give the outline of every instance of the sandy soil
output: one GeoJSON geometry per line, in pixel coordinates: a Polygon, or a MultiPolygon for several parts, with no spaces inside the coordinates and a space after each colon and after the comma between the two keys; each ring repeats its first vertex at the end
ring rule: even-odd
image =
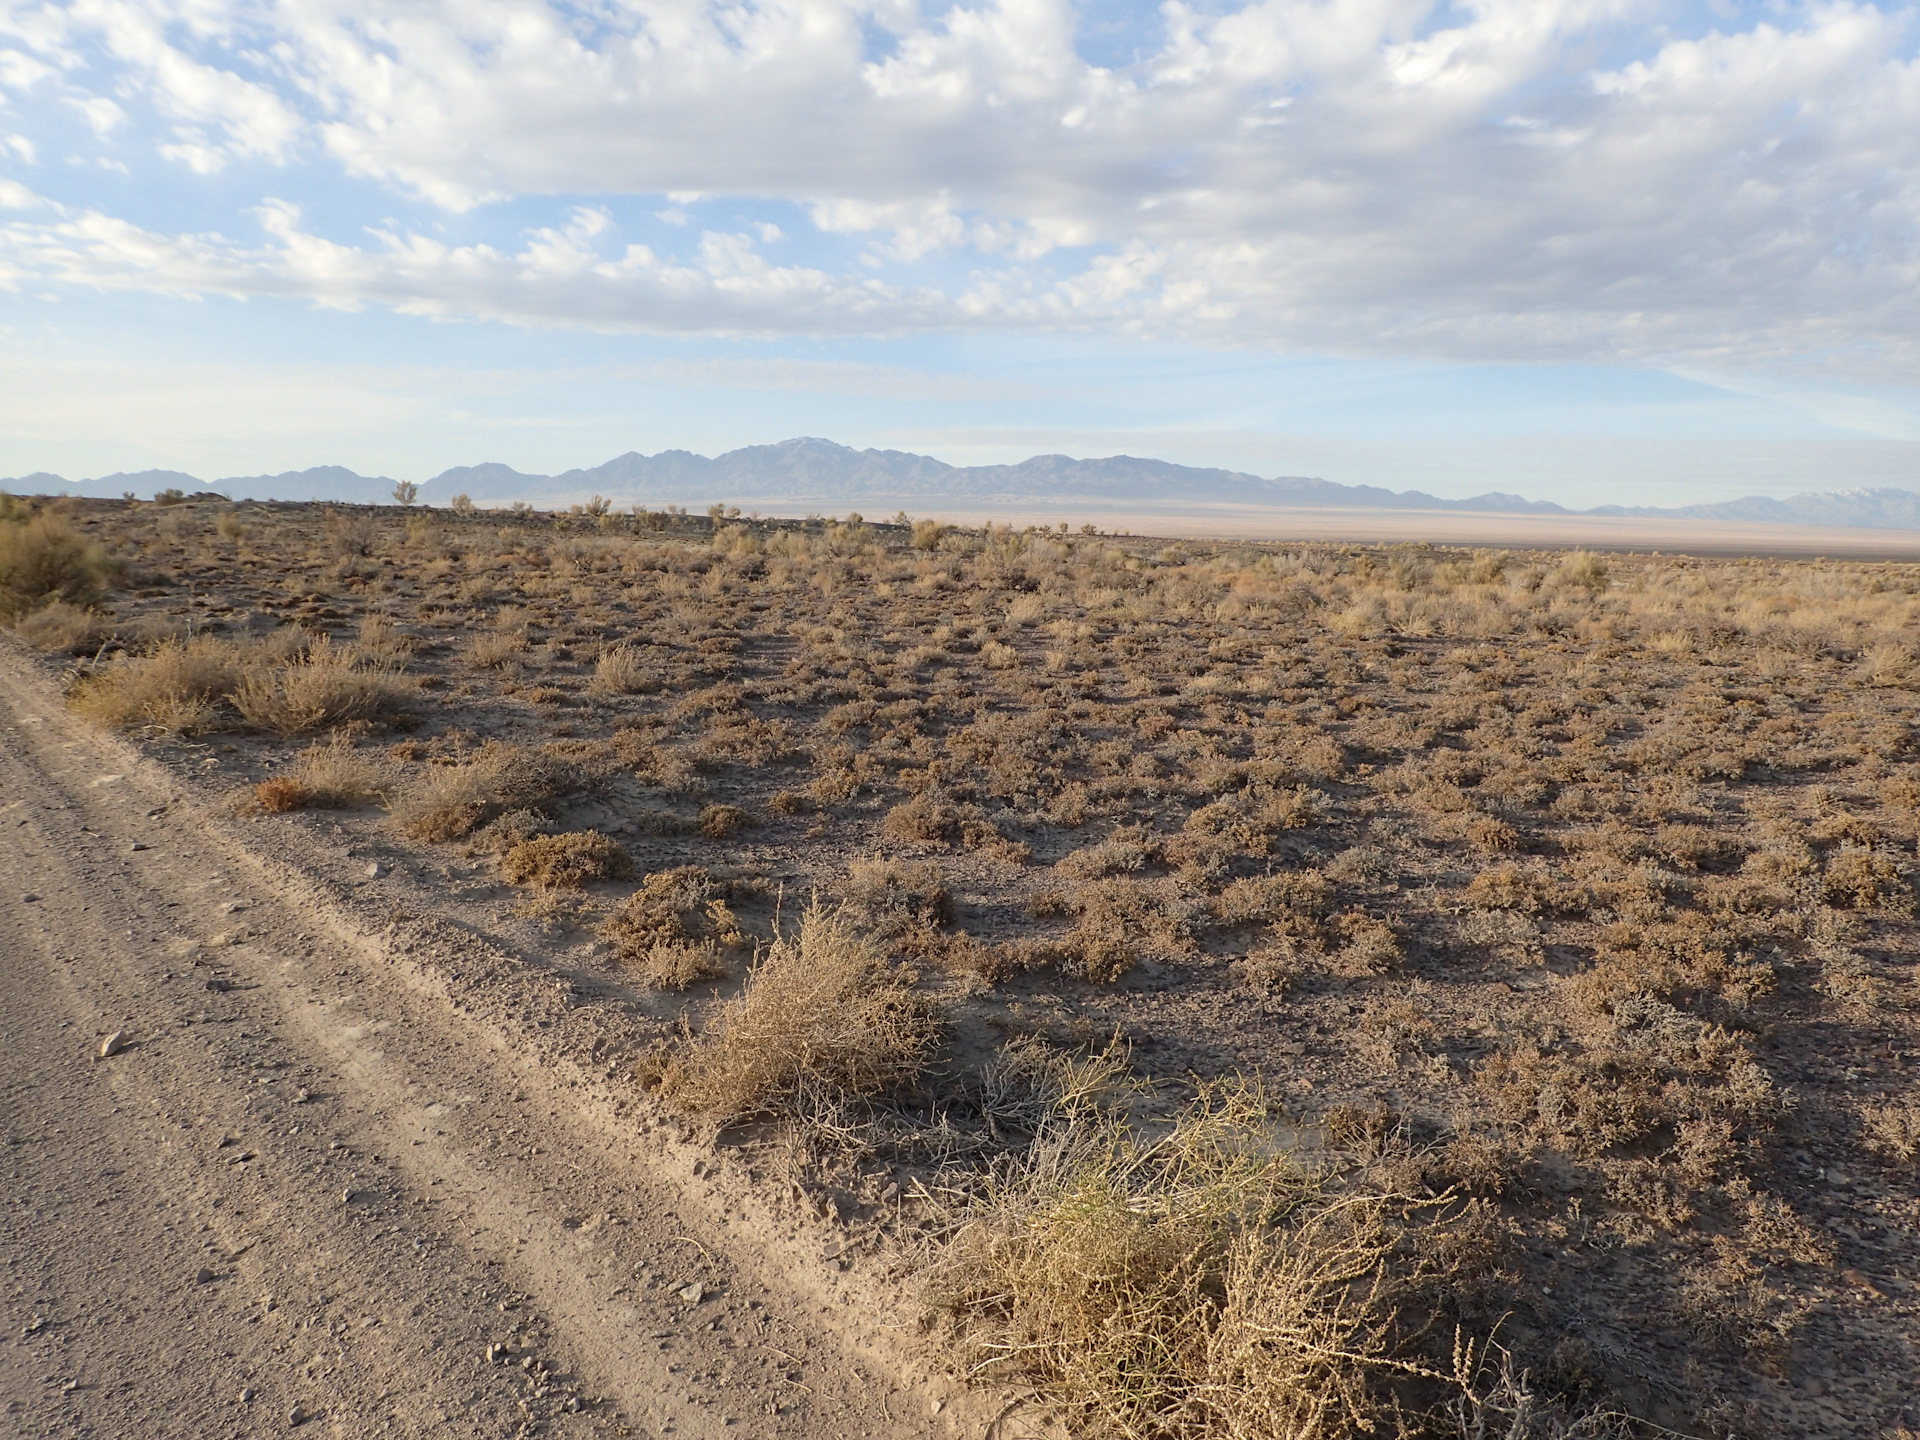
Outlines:
{"type": "Polygon", "coordinates": [[[28,661],[0,651],[0,1063],[5,1131],[1,1383],[8,1435],[864,1435],[947,1434],[986,1402],[913,1374],[873,1275],[822,1263],[820,1229],[753,1209],[746,1185],[641,1116],[606,1064],[618,1024],[558,976],[426,917],[407,876],[340,853],[252,855],[200,797],[124,745],[73,720],[28,661]]]}

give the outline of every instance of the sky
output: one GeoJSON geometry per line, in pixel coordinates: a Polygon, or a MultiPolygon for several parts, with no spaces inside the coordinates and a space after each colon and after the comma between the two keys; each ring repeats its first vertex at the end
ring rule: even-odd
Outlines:
{"type": "Polygon", "coordinates": [[[909,0],[70,0],[0,0],[0,475],[175,468],[211,478],[335,463],[406,479],[488,459],[549,473],[635,449],[716,451],[804,434],[976,463],[1116,453],[1461,496],[1497,489],[1568,504],[1669,503],[1869,485],[1920,488],[1920,14],[1901,5],[1573,0],[1201,0],[916,4],[909,0]]]}

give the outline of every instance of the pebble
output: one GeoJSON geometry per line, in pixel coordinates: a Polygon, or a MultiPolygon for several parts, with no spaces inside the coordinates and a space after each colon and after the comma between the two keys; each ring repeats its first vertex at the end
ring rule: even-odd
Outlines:
{"type": "Polygon", "coordinates": [[[289,1425],[295,1427],[301,1426],[308,1422],[312,1417],[306,1410],[303,1404],[297,1403],[290,1410],[288,1420],[289,1425]]]}
{"type": "Polygon", "coordinates": [[[696,1280],[681,1288],[677,1293],[680,1299],[689,1304],[700,1304],[705,1297],[706,1291],[703,1282],[696,1280]]]}
{"type": "Polygon", "coordinates": [[[107,1058],[118,1054],[125,1050],[131,1041],[126,1031],[114,1031],[101,1042],[98,1053],[101,1058],[107,1058]]]}
{"type": "Polygon", "coordinates": [[[23,903],[37,903],[41,898],[37,893],[31,892],[27,892],[22,897],[23,903]]]}
{"type": "Polygon", "coordinates": [[[377,879],[385,877],[389,873],[386,866],[379,862],[373,862],[366,867],[364,873],[368,879],[377,879]]]}
{"type": "Polygon", "coordinates": [[[240,1390],[239,1398],[242,1404],[249,1404],[254,1400],[256,1392],[251,1387],[245,1387],[240,1390]]]}
{"type": "Polygon", "coordinates": [[[131,844],[129,848],[130,853],[137,853],[149,850],[151,848],[145,843],[136,841],[131,844]]]}
{"type": "Polygon", "coordinates": [[[202,1267],[196,1271],[194,1278],[196,1284],[203,1285],[211,1283],[215,1278],[214,1272],[210,1268],[202,1267]]]}

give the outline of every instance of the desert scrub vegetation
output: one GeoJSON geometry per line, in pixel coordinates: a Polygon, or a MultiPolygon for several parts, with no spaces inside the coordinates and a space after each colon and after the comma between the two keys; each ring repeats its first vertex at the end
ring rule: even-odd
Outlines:
{"type": "Polygon", "coordinates": [[[1401,1308],[1417,1302],[1426,1262],[1416,1258],[1415,1225],[1447,1202],[1413,1200],[1306,1169],[1273,1127],[1272,1106],[1257,1088],[1229,1083],[1208,1085],[1166,1125],[1147,1133],[1113,1105],[1089,1104],[1084,1090],[1050,1109],[1028,1147],[992,1165],[963,1198],[947,1207],[929,1265],[935,1302],[953,1317],[970,1374],[1035,1386],[1071,1432],[1143,1440],[1160,1437],[1333,1437],[1373,1431],[1399,1411],[1410,1380],[1433,1390],[1472,1386],[1472,1354],[1424,1355],[1401,1308]]]}
{"type": "Polygon", "coordinates": [[[668,1101],[717,1124],[879,1095],[915,1080],[930,1060],[940,1027],[937,1012],[914,988],[912,974],[889,962],[884,950],[840,912],[816,903],[807,909],[793,934],[777,936],[750,970],[737,997],[725,1002],[699,1038],[665,1060],[658,1082],[668,1101]]]}
{"type": "MultiPolygon", "coordinates": [[[[1262,1075],[1285,1143],[1332,1134],[1379,1172],[1377,1194],[1473,1197],[1489,1259],[1422,1299],[1441,1333],[1503,1344],[1457,1428],[1609,1405],[1694,1435],[1911,1429],[1883,1377],[1913,1371],[1911,1257],[1920,1208],[1906,1151],[1916,1078],[1916,840],[1920,838],[1920,566],[1902,563],[1159,540],[1048,529],[660,513],[435,512],[200,502],[163,506],[84,501],[58,510],[75,535],[126,561],[110,624],[77,600],[37,605],[77,700],[237,790],[314,775],[302,806],[330,805],[313,748],[382,773],[334,792],[378,801],[328,814],[349,837],[411,844],[471,925],[531,925],[499,900],[500,881],[552,906],[515,944],[565,944],[642,1033],[635,1049],[692,1077],[681,1101],[741,1146],[794,1136],[779,1165],[816,1207],[908,1241],[937,1220],[939,1189],[1020,1162],[1047,1109],[1013,1096],[1005,1052],[1087,1056],[1119,1033],[1149,1094],[1128,1101],[1149,1147],[1199,1086],[1262,1075]],[[719,1085],[735,1006],[764,983],[754,959],[816,894],[906,1001],[938,1014],[911,1077],[862,1097],[782,1069],[756,1097],[692,1106],[719,1085]],[[319,643],[410,686],[400,713],[323,721],[296,738],[249,724],[231,697],[257,647],[319,643]],[[591,832],[631,855],[636,873],[559,893],[501,870],[515,845],[591,832]]],[[[1427,1272],[1396,1247],[1386,1260],[1388,1288],[1427,1272]]]]}
{"type": "Polygon", "coordinates": [[[15,623],[43,606],[57,603],[85,609],[98,605],[119,569],[103,544],[77,530],[57,507],[40,508],[8,496],[0,496],[0,623],[15,623]]]}
{"type": "Polygon", "coordinates": [[[219,730],[251,729],[282,736],[297,736],[348,723],[391,719],[401,713],[411,690],[399,672],[327,637],[290,629],[250,640],[203,635],[182,639],[167,636],[146,650],[125,649],[89,667],[69,692],[72,707],[97,722],[123,728],[147,727],[184,736],[219,730]]]}

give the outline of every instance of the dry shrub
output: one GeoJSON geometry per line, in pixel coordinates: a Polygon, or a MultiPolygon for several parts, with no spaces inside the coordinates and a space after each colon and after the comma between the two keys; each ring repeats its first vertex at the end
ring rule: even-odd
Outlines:
{"type": "Polygon", "coordinates": [[[1862,1114],[1862,1134],[1867,1149],[1891,1166],[1903,1169],[1920,1168],[1920,1104],[1910,1099],[1866,1108],[1862,1114]]]}
{"type": "Polygon", "coordinates": [[[914,991],[912,972],[889,965],[881,947],[845,914],[815,904],[806,912],[797,933],[777,938],[748,976],[741,993],[726,1004],[698,1040],[668,1062],[661,1079],[663,1092],[674,1105],[720,1125],[764,1114],[790,1113],[799,1105],[882,1095],[915,1079],[927,1065],[942,1026],[935,1010],[914,991]]]}
{"type": "Polygon", "coordinates": [[[37,650],[50,653],[87,654],[98,650],[115,633],[111,617],[63,600],[55,600],[26,613],[15,625],[15,633],[23,642],[37,650]]]}
{"type": "Polygon", "coordinates": [[[1908,897],[1909,891],[1898,865],[1888,854],[1865,848],[1846,848],[1834,855],[1826,865],[1822,883],[1823,894],[1828,904],[1845,908],[1868,908],[1893,905],[1908,897]]]}
{"type": "Polygon", "coordinates": [[[144,726],[175,734],[194,734],[214,727],[218,718],[217,703],[236,683],[236,658],[231,647],[204,635],[188,641],[166,640],[145,656],[123,655],[78,681],[68,697],[73,709],[96,723],[127,728],[144,726]]]}
{"type": "Polygon", "coordinates": [[[0,621],[10,622],[44,604],[56,601],[84,608],[99,600],[116,569],[104,548],[80,535],[60,516],[44,513],[20,519],[0,519],[0,621]]]}
{"type": "Polygon", "coordinates": [[[430,765],[401,787],[388,803],[393,823],[412,838],[440,843],[465,837],[491,818],[512,809],[533,806],[578,786],[582,778],[578,769],[565,760],[490,741],[470,759],[453,765],[430,765]]]}
{"type": "Polygon", "coordinates": [[[677,990],[720,973],[719,946],[742,947],[746,940],[727,902],[728,887],[695,865],[649,874],[635,892],[627,897],[602,926],[598,933],[610,942],[618,960],[633,967],[655,988],[677,990]]]}
{"type": "Polygon", "coordinates": [[[898,844],[948,847],[959,840],[965,813],[936,788],[932,788],[889,810],[880,827],[883,837],[898,844]]]}
{"type": "Polygon", "coordinates": [[[654,943],[629,961],[639,980],[649,988],[661,991],[682,992],[697,983],[721,978],[726,973],[719,948],[711,941],[694,942],[661,940],[654,943]]]}
{"type": "Polygon", "coordinates": [[[1326,913],[1333,900],[1333,888],[1319,871],[1307,871],[1252,877],[1234,881],[1208,903],[1215,922],[1229,928],[1262,925],[1275,926],[1290,934],[1311,933],[1315,921],[1326,913]]]}
{"type": "Polygon", "coordinates": [[[265,813],[286,813],[306,807],[309,802],[309,794],[296,778],[282,775],[258,782],[252,792],[255,805],[265,813]]]}
{"type": "Polygon", "coordinates": [[[938,866],[931,862],[905,863],[880,859],[853,860],[843,892],[844,908],[866,931],[881,940],[893,940],[911,933],[929,931],[954,921],[953,900],[938,866]]]}
{"type": "Polygon", "coordinates": [[[399,710],[409,692],[399,673],[381,664],[368,664],[354,651],[322,637],[285,663],[251,670],[231,692],[231,702],[248,725],[280,735],[296,735],[339,724],[385,718],[399,710]]]}
{"type": "Polygon", "coordinates": [[[466,658],[472,664],[482,668],[499,669],[511,663],[517,655],[527,649],[528,643],[524,633],[513,631],[486,631],[472,636],[465,649],[466,658]]]}
{"type": "Polygon", "coordinates": [[[600,697],[652,693],[661,689],[661,680],[657,668],[647,663],[639,649],[631,644],[623,643],[606,648],[597,659],[594,675],[588,685],[588,692],[600,697]]]}
{"type": "Polygon", "coordinates": [[[1138,1440],[1214,1437],[1311,1440],[1373,1430],[1390,1412],[1374,1381],[1424,1370],[1394,1355],[1394,1211],[1381,1196],[1329,1193],[1288,1160],[1263,1098],[1250,1087],[1212,1086],[1155,1140],[1112,1111],[1092,1107],[1049,1117],[1029,1149],[996,1168],[982,1190],[950,1214],[951,1236],[935,1260],[933,1294],[958,1319],[970,1375],[1030,1384],[1075,1433],[1138,1440]]]}
{"type": "Polygon", "coordinates": [[[703,807],[697,823],[698,834],[709,840],[723,840],[732,838],[755,828],[758,823],[750,812],[736,805],[720,803],[703,807]]]}
{"type": "Polygon", "coordinates": [[[281,813],[304,808],[350,808],[381,798],[391,782],[392,765],[380,756],[357,750],[346,736],[337,735],[322,743],[311,746],[295,758],[291,773],[272,777],[254,786],[253,797],[259,808],[269,813],[281,813]]]}
{"type": "Polygon", "coordinates": [[[1030,903],[1035,916],[1071,915],[1076,922],[1068,933],[1049,943],[1063,969],[1096,983],[1116,982],[1144,958],[1171,958],[1192,950],[1191,917],[1187,907],[1166,897],[1161,887],[1124,877],[1114,877],[1080,884],[1068,890],[1044,889],[1030,903]]]}
{"type": "Polygon", "coordinates": [[[502,872],[511,883],[530,884],[542,889],[583,889],[586,885],[631,876],[633,869],[633,859],[618,843],[598,831],[585,831],[531,837],[511,847],[502,858],[502,872]]]}
{"type": "Polygon", "coordinates": [[[1405,949],[1399,933],[1390,921],[1355,910],[1336,917],[1332,927],[1342,941],[1335,961],[1340,972],[1350,975],[1377,975],[1393,973],[1405,959],[1405,949]]]}
{"type": "Polygon", "coordinates": [[[1160,844],[1146,826],[1121,826],[1105,839],[1091,846],[1071,852],[1056,862],[1053,868],[1056,875],[1075,880],[1093,880],[1112,875],[1136,872],[1160,857],[1160,844]]]}

